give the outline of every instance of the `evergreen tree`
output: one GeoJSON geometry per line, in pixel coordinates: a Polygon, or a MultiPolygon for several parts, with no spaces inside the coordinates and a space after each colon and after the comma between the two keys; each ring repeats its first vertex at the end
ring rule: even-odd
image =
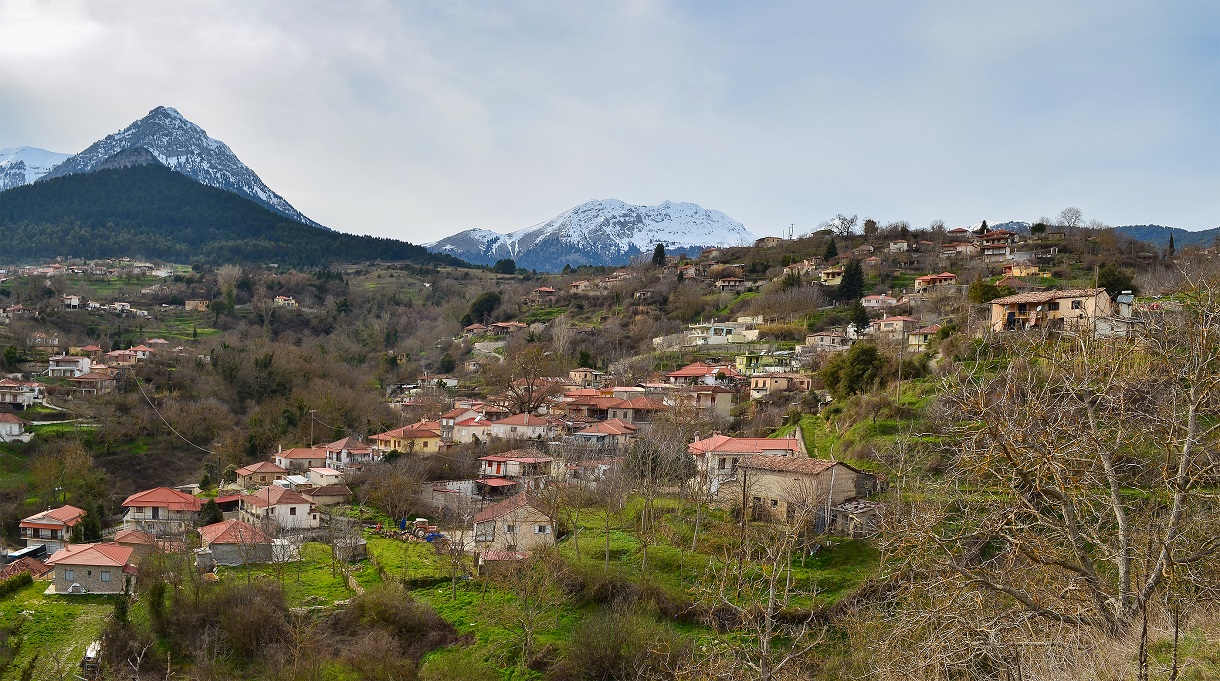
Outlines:
{"type": "Polygon", "coordinates": [[[1169,256],[1173,256],[1175,253],[1175,249],[1174,236],[1171,228],[1169,237],[1168,250],[1167,252],[1169,256]]]}
{"type": "Polygon", "coordinates": [[[1118,296],[1123,291],[1137,292],[1132,273],[1112,263],[1107,263],[1100,266],[1097,273],[1097,285],[1107,291],[1111,298],[1118,296]]]}
{"type": "Polygon", "coordinates": [[[837,257],[838,253],[837,246],[834,239],[832,238],[828,240],[823,258],[828,262],[837,257]]]}
{"type": "Polygon", "coordinates": [[[987,221],[983,220],[978,230],[978,234],[982,235],[987,234],[990,230],[987,221]]]}
{"type": "Polygon", "coordinates": [[[666,256],[663,244],[658,243],[654,250],[652,258],[652,264],[659,267],[664,266],[666,256]]]}
{"type": "Polygon", "coordinates": [[[493,273],[510,275],[516,273],[516,261],[510,258],[505,258],[497,261],[493,266],[491,270],[493,273]]]}
{"type": "Polygon", "coordinates": [[[867,312],[861,302],[857,299],[851,307],[848,313],[848,317],[851,323],[854,324],[858,332],[862,332],[869,327],[869,320],[867,312]]]}
{"type": "Polygon", "coordinates": [[[858,260],[850,260],[844,268],[844,273],[837,291],[837,298],[841,301],[847,301],[858,300],[863,296],[865,288],[865,279],[862,267],[858,260]]]}
{"type": "Polygon", "coordinates": [[[199,519],[199,525],[204,526],[221,522],[224,520],[222,511],[219,508],[214,499],[209,499],[203,506],[200,512],[199,519]]]}
{"type": "Polygon", "coordinates": [[[456,366],[455,360],[450,353],[446,352],[442,356],[439,362],[439,369],[441,373],[449,373],[455,370],[456,366]]]}

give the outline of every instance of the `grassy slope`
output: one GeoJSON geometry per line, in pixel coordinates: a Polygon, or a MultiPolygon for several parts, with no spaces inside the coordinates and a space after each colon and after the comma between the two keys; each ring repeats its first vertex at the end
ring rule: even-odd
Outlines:
{"type": "Polygon", "coordinates": [[[77,596],[43,596],[49,582],[37,581],[30,586],[0,600],[0,626],[8,627],[21,623],[20,639],[23,645],[15,659],[13,670],[18,670],[29,661],[36,652],[40,653],[40,668],[51,657],[60,657],[70,660],[70,665],[78,661],[88,643],[96,639],[106,618],[114,610],[112,597],[91,595],[77,596]]]}

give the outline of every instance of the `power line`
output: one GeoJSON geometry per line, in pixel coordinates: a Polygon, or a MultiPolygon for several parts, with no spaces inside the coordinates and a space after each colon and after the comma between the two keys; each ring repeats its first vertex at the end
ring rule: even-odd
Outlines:
{"type": "Polygon", "coordinates": [[[179,438],[193,447],[213,455],[219,456],[218,453],[196,444],[188,439],[176,430],[165,418],[160,412],[145,392],[141,383],[138,377],[133,376],[138,388],[150,406],[164,424],[179,438]]]}

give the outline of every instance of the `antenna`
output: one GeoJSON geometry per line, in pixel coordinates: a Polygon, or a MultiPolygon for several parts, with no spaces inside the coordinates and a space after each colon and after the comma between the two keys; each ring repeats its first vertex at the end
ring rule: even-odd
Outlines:
{"type": "Polygon", "coordinates": [[[790,223],[790,228],[789,232],[788,239],[791,240],[793,239],[794,227],[794,223],[790,223]]]}

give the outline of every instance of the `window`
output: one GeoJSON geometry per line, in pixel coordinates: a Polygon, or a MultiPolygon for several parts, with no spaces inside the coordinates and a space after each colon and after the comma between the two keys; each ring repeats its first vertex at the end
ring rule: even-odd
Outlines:
{"type": "Polygon", "coordinates": [[[718,466],[720,470],[722,470],[726,469],[727,462],[727,458],[722,457],[720,459],[719,457],[719,462],[718,466]]]}
{"type": "Polygon", "coordinates": [[[1060,303],[1057,301],[1053,301],[1049,303],[1048,308],[1051,311],[1057,311],[1060,307],[1060,303]]]}
{"type": "Polygon", "coordinates": [[[289,516],[293,516],[297,514],[297,509],[295,506],[291,506],[290,508],[289,506],[289,516]]]}
{"type": "Polygon", "coordinates": [[[550,525],[535,525],[535,534],[550,534],[550,525]]]}
{"type": "Polygon", "coordinates": [[[777,509],[778,507],[778,500],[774,499],[770,499],[770,505],[772,509],[777,509]]]}
{"type": "Polygon", "coordinates": [[[111,582],[111,572],[107,570],[104,570],[100,572],[102,582],[111,582]]]}
{"type": "Polygon", "coordinates": [[[70,568],[66,568],[64,572],[64,579],[68,581],[74,581],[75,577],[74,574],[74,570],[70,568]]]}
{"type": "Polygon", "coordinates": [[[507,524],[505,530],[508,533],[514,533],[516,532],[516,528],[515,524],[507,524]]]}
{"type": "Polygon", "coordinates": [[[1082,309],[1082,300],[1071,300],[1071,310],[1078,310],[1082,309]]]}

